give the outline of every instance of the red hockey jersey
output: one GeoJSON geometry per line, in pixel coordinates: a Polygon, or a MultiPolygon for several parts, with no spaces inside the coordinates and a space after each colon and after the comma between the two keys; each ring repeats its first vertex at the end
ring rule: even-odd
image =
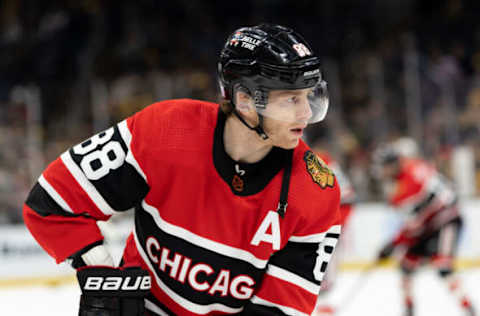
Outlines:
{"type": "Polygon", "coordinates": [[[171,100],[154,104],[110,128],[71,148],[50,164],[40,177],[24,206],[24,219],[32,234],[50,255],[60,262],[103,238],[96,224],[96,220],[106,220],[115,213],[135,208],[135,229],[124,254],[124,260],[140,262],[152,275],[152,293],[146,301],[146,308],[153,314],[199,315],[244,313],[278,315],[306,315],[312,312],[320,287],[320,283],[340,233],[339,190],[333,173],[317,159],[302,141],[293,151],[274,148],[260,163],[248,164],[234,161],[224,152],[223,131],[226,117],[216,104],[193,100],[171,100]],[[290,154],[292,161],[287,210],[283,219],[277,212],[284,168],[290,154]]]}
{"type": "Polygon", "coordinates": [[[397,244],[414,240],[423,234],[431,233],[439,229],[447,223],[458,218],[459,214],[457,204],[457,196],[452,187],[447,179],[437,172],[435,168],[426,162],[420,159],[402,158],[400,161],[400,170],[395,179],[394,189],[390,197],[390,204],[398,208],[406,210],[409,216],[401,232],[396,239],[397,244]]]}

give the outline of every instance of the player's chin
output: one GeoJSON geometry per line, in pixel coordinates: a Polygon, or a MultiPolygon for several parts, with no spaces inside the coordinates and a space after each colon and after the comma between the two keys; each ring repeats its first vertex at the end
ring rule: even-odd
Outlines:
{"type": "Polygon", "coordinates": [[[293,138],[286,140],[281,143],[276,146],[287,150],[294,149],[299,143],[299,138],[293,138]]]}

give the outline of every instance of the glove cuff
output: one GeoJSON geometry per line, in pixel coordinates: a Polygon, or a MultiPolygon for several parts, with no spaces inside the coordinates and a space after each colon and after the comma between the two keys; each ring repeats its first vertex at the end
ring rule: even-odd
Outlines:
{"type": "Polygon", "coordinates": [[[71,255],[67,260],[74,269],[77,269],[86,266],[108,266],[115,267],[112,257],[106,248],[103,244],[103,240],[98,241],[88,245],[82,249],[71,255]]]}
{"type": "Polygon", "coordinates": [[[103,244],[95,247],[82,254],[81,257],[84,263],[88,266],[109,266],[114,267],[114,263],[112,258],[110,254],[104,245],[103,244]]]}

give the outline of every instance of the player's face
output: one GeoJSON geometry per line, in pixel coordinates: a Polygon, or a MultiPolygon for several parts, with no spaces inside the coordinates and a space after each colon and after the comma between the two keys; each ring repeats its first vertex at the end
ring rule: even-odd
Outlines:
{"type": "Polygon", "coordinates": [[[292,90],[281,90],[271,91],[269,95],[269,101],[265,110],[261,113],[264,117],[264,128],[273,145],[279,147],[286,149],[291,149],[297,146],[309,121],[312,116],[312,111],[308,100],[308,96],[311,91],[310,87],[306,89],[292,90]]]}
{"type": "Polygon", "coordinates": [[[307,123],[312,116],[312,112],[309,99],[308,100],[309,95],[313,93],[313,88],[304,88],[306,89],[290,90],[275,90],[269,92],[268,103],[265,109],[257,109],[264,117],[274,118],[273,119],[290,123],[307,123]]]}
{"type": "Polygon", "coordinates": [[[387,179],[391,179],[395,177],[397,175],[398,171],[398,163],[394,162],[390,162],[392,163],[386,163],[383,165],[382,172],[382,177],[387,179]]]}

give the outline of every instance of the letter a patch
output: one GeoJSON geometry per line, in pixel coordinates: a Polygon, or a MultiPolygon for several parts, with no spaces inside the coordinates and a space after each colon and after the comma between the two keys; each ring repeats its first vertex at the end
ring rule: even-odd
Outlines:
{"type": "Polygon", "coordinates": [[[278,213],[273,211],[269,211],[263,220],[261,224],[257,230],[251,242],[252,245],[257,246],[262,242],[272,243],[272,250],[279,250],[281,242],[280,231],[280,224],[279,217],[278,213]],[[270,227],[271,233],[268,233],[270,227]]]}

